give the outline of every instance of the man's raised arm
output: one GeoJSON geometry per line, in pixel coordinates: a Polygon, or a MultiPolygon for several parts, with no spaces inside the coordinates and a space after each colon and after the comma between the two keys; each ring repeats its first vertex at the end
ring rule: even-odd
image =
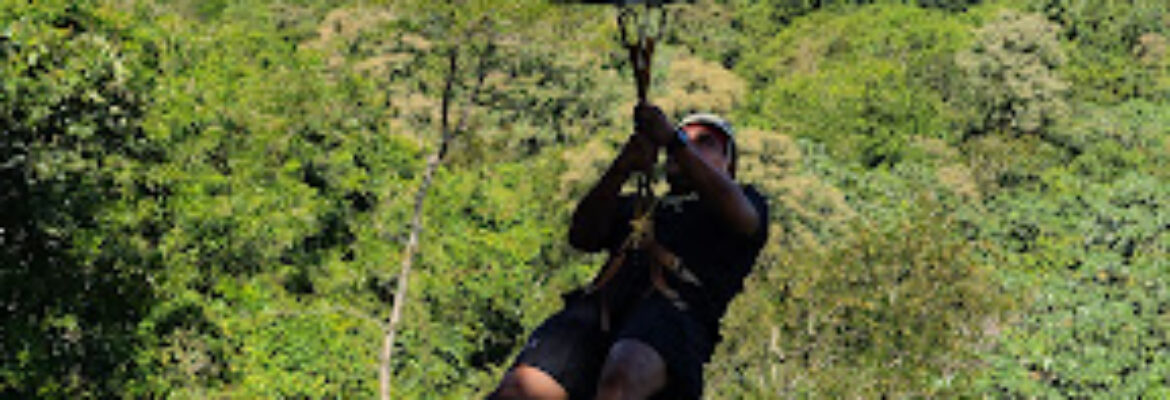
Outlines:
{"type": "MultiPolygon", "coordinates": [[[[746,197],[741,189],[728,172],[710,164],[688,142],[671,150],[671,155],[698,194],[701,201],[716,211],[734,231],[746,236],[753,236],[761,227],[757,210],[746,197]]],[[[667,146],[676,136],[675,130],[658,107],[647,104],[639,104],[635,110],[635,122],[638,130],[654,140],[659,146],[667,146]]]]}
{"type": "Polygon", "coordinates": [[[622,187],[633,171],[648,170],[653,167],[657,154],[657,146],[647,137],[636,133],[631,135],[629,140],[601,178],[578,204],[573,214],[569,234],[569,241],[572,246],[582,251],[595,252],[603,250],[606,238],[610,236],[614,214],[618,211],[619,202],[618,197],[622,187]]]}

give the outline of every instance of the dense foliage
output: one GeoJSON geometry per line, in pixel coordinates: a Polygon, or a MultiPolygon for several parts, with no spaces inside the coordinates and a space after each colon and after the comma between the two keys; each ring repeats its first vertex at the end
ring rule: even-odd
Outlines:
{"type": "MultiPolygon", "coordinates": [[[[379,354],[426,159],[442,136],[444,105],[459,128],[425,202],[421,243],[392,364],[394,398],[475,398],[490,390],[530,330],[559,306],[559,293],[586,281],[602,260],[570,249],[563,239],[569,212],[628,134],[634,94],[610,9],[524,1],[41,1],[0,0],[0,382],[0,398],[158,397],[372,397],[377,393],[379,354]],[[457,55],[457,74],[447,67],[450,54],[457,55]]],[[[903,397],[1166,397],[1170,392],[1170,8],[1163,0],[889,1],[702,0],[670,9],[673,29],[658,48],[652,97],[673,115],[701,109],[728,114],[741,130],[740,180],[755,184],[770,199],[772,239],[724,322],[723,340],[707,370],[708,398],[903,397]]]]}

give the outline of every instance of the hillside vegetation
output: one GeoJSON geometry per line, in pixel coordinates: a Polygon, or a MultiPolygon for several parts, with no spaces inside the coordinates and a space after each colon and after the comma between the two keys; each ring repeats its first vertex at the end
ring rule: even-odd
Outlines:
{"type": "MultiPolygon", "coordinates": [[[[633,85],[610,9],[537,1],[109,0],[0,1],[0,398],[369,398],[377,396],[380,356],[419,188],[430,156],[449,134],[445,157],[424,200],[422,233],[390,367],[393,398],[474,398],[488,394],[533,328],[560,306],[560,294],[587,281],[603,259],[572,250],[564,239],[571,208],[600,174],[632,128],[633,85]]],[[[880,1],[700,0],[671,8],[671,28],[657,51],[651,98],[675,118],[693,110],[726,113],[740,130],[740,180],[755,184],[770,199],[771,240],[723,323],[722,341],[706,370],[707,398],[1170,397],[1170,7],[1164,0],[880,1]]]]}

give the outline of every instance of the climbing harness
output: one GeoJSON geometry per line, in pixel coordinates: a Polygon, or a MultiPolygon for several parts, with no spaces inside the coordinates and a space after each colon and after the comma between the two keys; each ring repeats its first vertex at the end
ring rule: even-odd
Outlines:
{"type": "MultiPolygon", "coordinates": [[[[649,197],[644,197],[640,194],[635,200],[634,216],[630,223],[631,231],[622,244],[618,251],[614,253],[600,274],[587,288],[586,293],[598,293],[616,276],[618,272],[629,260],[631,265],[646,265],[649,269],[651,288],[647,291],[656,290],[680,310],[686,310],[688,307],[679,294],[666,283],[665,272],[671,272],[682,281],[697,286],[701,286],[701,281],[685,267],[681,259],[655,240],[653,215],[658,202],[653,196],[651,191],[649,197]]],[[[600,296],[601,329],[605,332],[609,332],[611,315],[607,296],[600,296]]]]}
{"type": "MultiPolygon", "coordinates": [[[[608,297],[602,293],[621,268],[627,264],[647,266],[652,286],[646,292],[657,291],[679,309],[687,310],[687,305],[676,291],[667,284],[664,272],[669,271],[683,281],[698,286],[700,281],[684,267],[681,259],[658,242],[654,232],[654,215],[658,202],[651,185],[651,171],[636,171],[637,189],[630,226],[631,232],[612,256],[596,279],[586,287],[586,293],[599,293],[601,330],[609,333],[611,325],[611,311],[608,297]]],[[[656,41],[665,30],[668,12],[661,6],[668,1],[656,0],[637,1],[629,0],[616,0],[612,2],[618,7],[617,19],[621,43],[628,53],[633,72],[639,103],[646,103],[651,79],[651,66],[656,41]],[[642,2],[643,7],[639,10],[635,5],[642,2]]],[[[595,4],[599,1],[585,1],[595,4]]]]}

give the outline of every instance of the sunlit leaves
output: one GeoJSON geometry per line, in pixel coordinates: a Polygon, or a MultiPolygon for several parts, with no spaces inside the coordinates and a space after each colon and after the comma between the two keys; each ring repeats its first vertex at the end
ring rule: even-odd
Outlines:
{"type": "Polygon", "coordinates": [[[811,15],[763,44],[762,51],[751,53],[737,68],[752,89],[741,115],[751,124],[779,128],[796,136],[821,141],[836,155],[870,166],[898,164],[907,154],[907,138],[914,136],[953,138],[953,113],[944,101],[949,89],[940,84],[952,66],[940,59],[956,50],[964,39],[964,24],[942,12],[893,6],[864,11],[850,11],[841,16],[825,13],[811,15]]]}
{"type": "Polygon", "coordinates": [[[728,342],[709,372],[719,396],[802,397],[861,397],[944,396],[969,390],[960,376],[968,374],[977,366],[978,344],[988,341],[988,325],[999,324],[1005,301],[990,273],[990,266],[980,264],[971,254],[972,245],[954,235],[955,221],[939,215],[929,199],[921,198],[907,213],[908,218],[899,222],[855,223],[846,235],[825,248],[799,246],[785,247],[778,264],[759,272],[736,307],[751,307],[754,312],[732,314],[727,322],[728,342]]]}
{"type": "Polygon", "coordinates": [[[975,130],[979,133],[993,132],[1040,133],[1062,118],[1068,107],[1063,98],[1068,87],[1056,71],[1066,62],[1066,56],[1057,39],[1057,27],[1040,16],[1003,11],[996,19],[987,23],[976,32],[976,39],[971,48],[956,54],[956,63],[964,71],[965,87],[971,94],[972,108],[976,109],[975,130]]]}

